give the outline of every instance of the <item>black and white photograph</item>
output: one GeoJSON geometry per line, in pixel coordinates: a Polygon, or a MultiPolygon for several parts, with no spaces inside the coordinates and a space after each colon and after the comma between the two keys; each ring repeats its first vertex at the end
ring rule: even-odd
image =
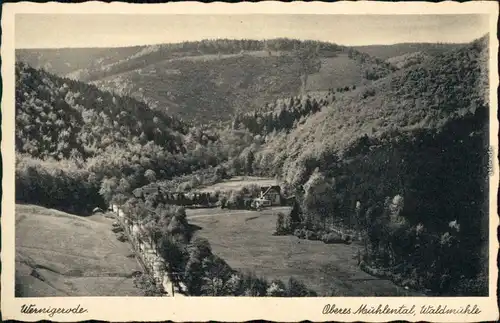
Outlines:
{"type": "MultiPolygon", "coordinates": [[[[107,11],[103,13],[51,12],[14,14],[13,104],[1,110],[13,109],[13,210],[8,214],[14,224],[13,295],[17,298],[138,297],[142,299],[206,297],[315,298],[328,297],[317,312],[337,313],[331,297],[395,297],[425,299],[429,297],[488,297],[497,293],[491,287],[491,237],[491,221],[496,219],[496,192],[490,192],[498,167],[498,150],[490,135],[497,108],[491,104],[492,56],[491,41],[497,42],[489,13],[431,14],[319,14],[239,13],[213,14],[160,12],[141,14],[107,11]]],[[[431,300],[417,314],[474,314],[474,302],[452,310],[431,300]]],[[[349,313],[376,314],[377,306],[355,307],[349,313]]],[[[21,313],[37,312],[27,302],[21,313]]]]}

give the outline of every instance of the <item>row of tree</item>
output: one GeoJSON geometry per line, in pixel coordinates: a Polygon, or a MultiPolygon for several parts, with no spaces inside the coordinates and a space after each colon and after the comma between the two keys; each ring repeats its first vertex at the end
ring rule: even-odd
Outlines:
{"type": "MultiPolygon", "coordinates": [[[[316,296],[315,292],[310,290],[301,282],[291,277],[286,284],[279,280],[274,280],[270,282],[251,273],[245,273],[234,270],[222,259],[213,253],[209,242],[205,239],[197,237],[193,239],[193,227],[187,222],[185,210],[181,207],[176,207],[161,203],[154,206],[148,201],[134,198],[130,198],[125,202],[123,207],[126,215],[126,222],[139,225],[138,238],[152,245],[159,256],[166,260],[167,266],[166,270],[171,273],[174,278],[179,279],[173,283],[178,285],[181,281],[186,285],[189,295],[200,296],[285,296],[293,297],[308,296],[316,296]]],[[[156,289],[148,287],[148,292],[156,289]]]]}

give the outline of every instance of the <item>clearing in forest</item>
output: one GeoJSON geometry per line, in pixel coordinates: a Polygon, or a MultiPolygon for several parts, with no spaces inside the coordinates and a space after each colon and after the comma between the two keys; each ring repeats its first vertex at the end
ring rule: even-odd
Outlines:
{"type": "Polygon", "coordinates": [[[236,176],[228,180],[200,189],[201,192],[225,191],[230,190],[236,190],[241,188],[245,186],[254,185],[264,186],[279,185],[278,181],[272,178],[261,177],[249,176],[236,176]]]}

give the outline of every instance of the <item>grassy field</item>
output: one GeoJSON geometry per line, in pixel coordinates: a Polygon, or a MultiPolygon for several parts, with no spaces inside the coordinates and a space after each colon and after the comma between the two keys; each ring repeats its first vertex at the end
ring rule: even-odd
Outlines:
{"type": "Polygon", "coordinates": [[[141,291],[134,286],[132,273],[141,269],[135,258],[128,242],[119,242],[111,230],[111,220],[100,214],[85,218],[51,209],[30,205],[16,205],[16,297],[70,296],[138,296],[142,295],[141,291]]]}
{"type": "Polygon", "coordinates": [[[287,281],[291,275],[301,280],[310,288],[314,289],[320,295],[328,295],[332,292],[340,296],[388,296],[411,295],[411,293],[395,285],[391,282],[371,276],[359,269],[357,262],[353,257],[358,249],[357,245],[334,244],[328,245],[318,241],[301,240],[293,236],[273,236],[277,213],[290,211],[286,206],[277,208],[267,209],[260,212],[254,211],[209,209],[187,210],[189,223],[201,227],[195,234],[209,240],[214,252],[225,260],[235,269],[244,271],[248,270],[269,279],[276,278],[287,281]]]}
{"type": "Polygon", "coordinates": [[[343,87],[347,86],[352,87],[352,85],[359,85],[364,81],[361,66],[356,62],[348,57],[347,54],[341,54],[336,57],[330,58],[322,58],[321,60],[322,64],[319,72],[309,76],[307,84],[307,91],[316,91],[327,90],[331,88],[335,89],[338,87],[343,87]]]}
{"type": "Polygon", "coordinates": [[[219,191],[239,189],[239,188],[250,185],[256,185],[263,186],[278,185],[278,183],[275,179],[262,177],[246,176],[236,176],[228,180],[209,186],[200,189],[201,192],[210,192],[219,190],[219,191]]]}

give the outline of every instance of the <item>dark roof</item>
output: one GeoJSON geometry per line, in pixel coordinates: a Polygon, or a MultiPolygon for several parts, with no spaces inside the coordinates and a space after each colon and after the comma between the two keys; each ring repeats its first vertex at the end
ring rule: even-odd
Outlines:
{"type": "Polygon", "coordinates": [[[266,193],[272,189],[279,191],[280,191],[280,186],[278,185],[272,185],[270,186],[261,186],[261,192],[263,191],[267,192],[266,193]]]}
{"type": "Polygon", "coordinates": [[[280,190],[280,186],[278,185],[264,185],[266,186],[261,186],[261,190],[275,189],[280,190]]]}

